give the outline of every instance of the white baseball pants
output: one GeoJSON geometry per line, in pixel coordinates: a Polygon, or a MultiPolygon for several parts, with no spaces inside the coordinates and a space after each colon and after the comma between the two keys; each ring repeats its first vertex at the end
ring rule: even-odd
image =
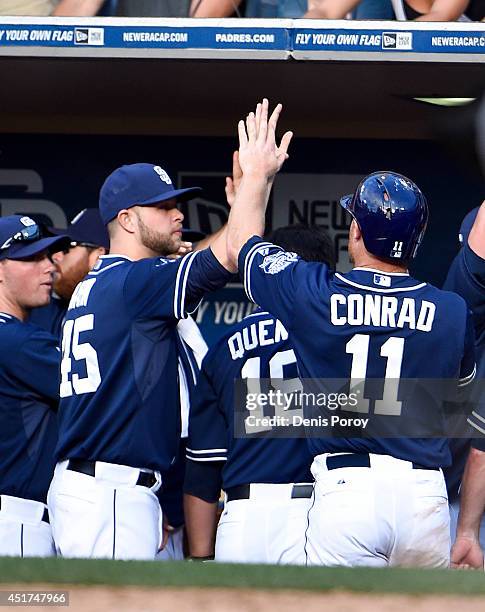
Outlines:
{"type": "Polygon", "coordinates": [[[359,566],[448,567],[450,551],[449,513],[445,481],[441,470],[414,469],[412,463],[384,455],[370,454],[370,467],[345,467],[329,470],[326,464],[327,455],[320,455],[315,458],[311,469],[316,481],[312,503],[308,517],[308,526],[305,550],[308,565],[342,566],[359,566]]]}
{"type": "Polygon", "coordinates": [[[47,506],[39,502],[6,495],[0,495],[0,556],[37,557],[55,556],[55,548],[50,524],[44,520],[47,506]]]}
{"type": "Polygon", "coordinates": [[[96,462],[96,475],[92,476],[66,469],[68,462],[64,461],[57,465],[48,495],[48,503],[55,543],[58,554],[67,557],[124,559],[153,560],[158,552],[162,536],[162,513],[158,499],[155,494],[160,486],[161,478],[157,474],[157,484],[152,488],[136,485],[140,470],[124,466],[100,462],[96,462]]]}
{"type": "Polygon", "coordinates": [[[305,564],[304,539],[308,512],[311,498],[292,498],[293,484],[250,484],[250,498],[231,501],[226,501],[217,530],[215,552],[215,560],[222,562],[274,564],[305,564]]]}

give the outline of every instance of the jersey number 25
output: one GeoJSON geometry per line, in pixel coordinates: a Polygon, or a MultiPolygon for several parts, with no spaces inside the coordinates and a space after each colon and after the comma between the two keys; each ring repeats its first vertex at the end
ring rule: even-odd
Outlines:
{"type": "Polygon", "coordinates": [[[91,344],[84,342],[80,342],[80,336],[82,332],[89,331],[94,329],[94,314],[88,314],[73,320],[66,321],[63,329],[62,348],[60,398],[70,397],[74,394],[79,395],[96,391],[101,382],[97,353],[91,344]],[[76,361],[85,361],[86,377],[82,378],[74,372],[71,377],[72,363],[73,358],[76,361]]]}

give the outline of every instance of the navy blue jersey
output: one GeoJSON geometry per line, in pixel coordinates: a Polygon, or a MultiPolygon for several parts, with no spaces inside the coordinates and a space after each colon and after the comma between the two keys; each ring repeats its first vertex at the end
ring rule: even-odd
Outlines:
{"type": "MultiPolygon", "coordinates": [[[[194,461],[225,461],[222,476],[224,489],[247,483],[276,483],[309,482],[313,480],[309,470],[311,457],[304,439],[276,439],[251,437],[235,439],[234,422],[234,383],[235,379],[248,379],[248,385],[260,378],[287,379],[294,382],[296,391],[301,385],[298,376],[295,354],[288,338],[288,333],[280,322],[266,312],[259,312],[249,316],[237,324],[210,349],[204,360],[196,392],[196,400],[191,409],[189,423],[189,439],[187,445],[187,459],[194,461]]],[[[257,433],[254,427],[249,432],[257,433]]]]}
{"type": "Polygon", "coordinates": [[[57,339],[33,324],[23,322],[9,315],[0,312],[0,493],[22,498],[45,502],[55,463],[54,452],[57,439],[57,421],[56,412],[58,405],[60,352],[57,339]]]}
{"type": "MultiPolygon", "coordinates": [[[[304,379],[471,379],[474,371],[473,329],[467,307],[463,299],[455,294],[439,290],[429,284],[418,282],[405,273],[391,274],[365,268],[356,268],[347,274],[331,273],[324,264],[304,262],[296,255],[255,237],[247,242],[240,253],[239,267],[249,298],[278,317],[289,331],[297,356],[300,373],[304,379]]],[[[421,439],[404,437],[354,438],[309,438],[310,451],[315,455],[328,452],[347,452],[388,454],[400,459],[412,461],[429,467],[444,466],[451,462],[447,439],[421,439]]],[[[401,414],[402,402],[386,397],[384,388],[379,413],[390,418],[401,414]]]]}
{"type": "MultiPolygon", "coordinates": [[[[477,369],[477,379],[485,379],[485,261],[480,257],[465,243],[451,264],[444,286],[446,290],[454,291],[463,297],[472,311],[475,334],[475,345],[477,369]]],[[[452,456],[452,464],[445,472],[449,496],[453,500],[458,494],[459,489],[470,446],[470,439],[457,438],[450,441],[452,456]]],[[[479,416],[485,416],[485,405],[470,416],[470,422],[481,436],[484,432],[485,427],[479,416]]]]}
{"type": "Polygon", "coordinates": [[[189,254],[178,261],[162,257],[132,261],[123,256],[111,255],[101,257],[95,267],[77,287],[71,299],[63,330],[60,395],[60,421],[59,442],[56,453],[59,460],[71,458],[108,462],[142,468],[166,471],[175,457],[180,433],[180,411],[176,335],[176,323],[195,307],[204,293],[222,286],[230,276],[209,249],[189,254]]]}
{"type": "Polygon", "coordinates": [[[47,331],[57,338],[61,338],[62,326],[69,302],[52,294],[49,304],[43,307],[33,309],[30,314],[29,321],[47,331]]]}

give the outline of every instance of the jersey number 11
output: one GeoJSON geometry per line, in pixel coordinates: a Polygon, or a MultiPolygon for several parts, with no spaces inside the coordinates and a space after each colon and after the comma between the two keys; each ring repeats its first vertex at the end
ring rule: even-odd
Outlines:
{"type": "MultiPolygon", "coordinates": [[[[375,401],[374,414],[381,415],[400,416],[402,408],[402,401],[398,401],[398,390],[401,373],[405,339],[398,337],[390,337],[381,346],[380,355],[387,359],[384,388],[382,398],[375,401]]],[[[363,391],[367,372],[370,336],[365,334],[355,334],[346,345],[346,352],[353,355],[351,370],[350,393],[357,388],[363,391]]],[[[369,413],[369,399],[360,397],[357,405],[352,408],[348,407],[345,409],[361,413],[369,413]]]]}

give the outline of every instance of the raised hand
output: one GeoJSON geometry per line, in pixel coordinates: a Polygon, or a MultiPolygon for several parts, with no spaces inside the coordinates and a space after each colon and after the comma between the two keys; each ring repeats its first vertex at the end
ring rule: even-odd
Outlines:
{"type": "Polygon", "coordinates": [[[226,177],[226,187],[225,185],[226,199],[229,206],[231,208],[234,201],[243,175],[239,162],[239,152],[235,151],[233,154],[233,162],[232,177],[226,177]]]}
{"type": "Polygon", "coordinates": [[[219,261],[230,271],[237,271],[239,252],[250,237],[264,235],[265,223],[265,214],[274,177],[288,157],[287,151],[293,135],[292,132],[285,132],[278,147],[276,140],[276,130],[282,105],[278,104],[269,118],[268,108],[269,104],[267,98],[257,105],[255,112],[250,113],[245,120],[238,122],[239,150],[233,157],[233,177],[226,177],[226,196],[231,209],[226,230],[223,236],[224,240],[217,240],[210,247],[219,261]]]}
{"type": "Polygon", "coordinates": [[[278,121],[282,108],[281,104],[277,105],[268,120],[269,103],[265,97],[262,102],[257,104],[255,113],[250,112],[245,121],[240,121],[238,125],[239,143],[239,162],[243,175],[253,176],[264,176],[267,180],[271,181],[288,157],[287,151],[293,135],[292,132],[285,132],[278,147],[276,143],[276,130],[278,121]]]}

